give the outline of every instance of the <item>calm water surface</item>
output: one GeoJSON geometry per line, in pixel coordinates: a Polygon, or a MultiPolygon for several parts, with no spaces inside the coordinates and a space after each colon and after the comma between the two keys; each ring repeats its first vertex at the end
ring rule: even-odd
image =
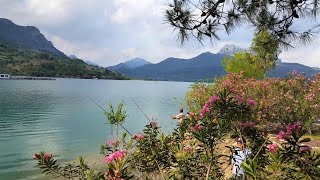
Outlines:
{"type": "Polygon", "coordinates": [[[111,137],[111,126],[104,124],[106,120],[103,113],[88,97],[92,98],[104,108],[108,108],[109,101],[116,104],[123,100],[127,111],[128,117],[124,125],[129,131],[133,133],[141,131],[147,122],[145,117],[131,99],[132,98],[138,103],[148,116],[156,118],[166,132],[170,132],[176,123],[168,117],[176,113],[183,105],[182,99],[191,83],[174,82],[132,81],[97,80],[59,79],[55,81],[8,81],[4,80],[0,81],[0,180],[23,179],[41,179],[44,177],[39,176],[39,171],[33,166],[37,163],[31,158],[34,153],[42,150],[49,151],[56,155],[64,162],[75,160],[80,155],[84,155],[89,157],[93,154],[99,155],[99,146],[111,137]]]}

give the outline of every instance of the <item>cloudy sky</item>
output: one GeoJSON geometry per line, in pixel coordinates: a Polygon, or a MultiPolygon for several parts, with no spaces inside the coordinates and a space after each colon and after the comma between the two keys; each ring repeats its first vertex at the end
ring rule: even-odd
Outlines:
{"type": "MultiPolygon", "coordinates": [[[[212,43],[206,42],[204,46],[193,40],[182,46],[179,43],[172,27],[164,23],[164,11],[171,0],[0,0],[0,17],[7,18],[19,25],[30,25],[38,27],[48,40],[52,41],[56,48],[68,55],[73,54],[82,59],[91,61],[102,66],[114,65],[136,57],[141,57],[151,62],[155,63],[170,57],[190,58],[207,51],[217,53],[225,44],[235,44],[244,48],[248,47],[252,38],[253,30],[249,27],[240,27],[229,36],[221,32],[221,41],[216,41],[212,43]]],[[[280,56],[283,61],[288,62],[296,62],[311,66],[320,67],[320,39],[316,39],[312,44],[283,52],[280,56]]]]}

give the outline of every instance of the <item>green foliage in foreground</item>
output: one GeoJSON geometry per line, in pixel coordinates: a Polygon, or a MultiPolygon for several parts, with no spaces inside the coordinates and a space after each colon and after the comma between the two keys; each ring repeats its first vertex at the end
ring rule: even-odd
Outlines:
{"type": "Polygon", "coordinates": [[[103,68],[86,64],[85,62],[79,59],[63,59],[54,55],[38,51],[25,49],[20,49],[0,43],[0,73],[10,74],[17,76],[28,76],[45,77],[78,78],[88,78],[111,79],[129,79],[125,77],[118,73],[112,72],[103,68]]]}
{"type": "MultiPolygon", "coordinates": [[[[97,180],[101,179],[116,180],[147,179],[154,179],[159,178],[171,180],[182,179],[204,179],[209,180],[213,179],[222,180],[231,178],[225,172],[233,158],[232,154],[236,153],[234,147],[224,143],[227,139],[239,137],[253,153],[240,164],[245,171],[244,179],[254,180],[259,179],[275,179],[284,180],[291,179],[295,180],[302,179],[310,180],[317,179],[320,175],[320,153],[312,151],[312,146],[305,145],[311,140],[302,136],[307,133],[306,122],[283,123],[278,129],[277,137],[278,141],[272,140],[268,134],[273,132],[269,124],[256,119],[254,113],[257,107],[257,102],[248,97],[239,97],[231,91],[224,90],[209,98],[200,111],[193,113],[182,123],[169,135],[164,135],[156,122],[152,121],[148,123],[142,133],[134,134],[131,138],[127,138],[127,134],[123,133],[121,139],[116,132],[114,139],[101,146],[101,152],[104,156],[105,166],[98,169],[93,169],[84,163],[84,159],[80,158],[78,165],[73,164],[59,165],[53,155],[47,152],[41,152],[34,155],[34,159],[38,161],[38,167],[42,169],[43,173],[67,179],[88,179],[97,180]],[[226,149],[230,151],[222,151],[221,148],[226,149]]],[[[125,117],[125,113],[119,110],[121,117],[125,117]]],[[[122,109],[121,103],[118,109],[122,109]]]]}

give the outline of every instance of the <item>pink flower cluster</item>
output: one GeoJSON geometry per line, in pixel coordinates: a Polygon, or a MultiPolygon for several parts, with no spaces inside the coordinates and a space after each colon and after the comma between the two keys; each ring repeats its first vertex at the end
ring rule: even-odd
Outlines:
{"type": "Polygon", "coordinates": [[[52,153],[45,153],[44,156],[45,159],[50,159],[52,157],[52,153]]]}
{"type": "Polygon", "coordinates": [[[247,102],[250,106],[257,106],[257,102],[251,99],[248,99],[247,102]]]}
{"type": "Polygon", "coordinates": [[[275,153],[278,149],[278,145],[274,143],[267,146],[267,147],[271,153],[275,153]]]}
{"type": "Polygon", "coordinates": [[[204,115],[210,113],[209,103],[207,102],[202,108],[200,111],[200,114],[204,115]]]}
{"type": "MultiPolygon", "coordinates": [[[[44,153],[43,159],[44,158],[45,159],[49,159],[53,157],[52,153],[47,152],[49,153],[44,153]]],[[[39,153],[37,153],[33,155],[33,159],[37,159],[38,161],[38,156],[42,155],[39,153]]]]}
{"type": "Polygon", "coordinates": [[[189,145],[183,147],[183,151],[187,153],[191,153],[192,151],[192,147],[189,145]]]}
{"type": "Polygon", "coordinates": [[[139,141],[144,139],[144,135],[140,133],[136,133],[138,134],[134,134],[134,139],[135,137],[136,141],[139,141]]]}
{"type": "Polygon", "coordinates": [[[200,131],[204,129],[204,126],[203,126],[199,124],[195,124],[194,126],[190,127],[191,131],[195,132],[200,131]]]}
{"type": "Polygon", "coordinates": [[[110,163],[113,161],[117,162],[123,158],[125,157],[126,153],[126,151],[122,150],[117,151],[115,152],[110,154],[104,158],[104,160],[105,162],[110,163]]]}
{"type": "Polygon", "coordinates": [[[217,95],[213,95],[205,104],[200,111],[200,114],[205,115],[209,113],[210,113],[210,107],[211,107],[213,106],[215,102],[219,101],[220,99],[217,95]]]}
{"type": "Polygon", "coordinates": [[[107,144],[111,146],[114,146],[118,144],[120,142],[117,140],[111,139],[113,140],[108,141],[107,144]]]}
{"type": "Polygon", "coordinates": [[[208,102],[210,103],[214,103],[220,100],[220,99],[217,95],[213,95],[209,100],[208,102]]]}
{"type": "Polygon", "coordinates": [[[310,146],[302,146],[299,148],[299,152],[302,152],[311,151],[312,147],[310,146]]]}
{"type": "Polygon", "coordinates": [[[301,124],[300,122],[296,122],[292,124],[289,124],[286,128],[286,132],[282,131],[279,132],[277,136],[277,139],[280,140],[286,139],[286,138],[292,134],[292,131],[296,131],[300,129],[301,128],[301,124]]]}

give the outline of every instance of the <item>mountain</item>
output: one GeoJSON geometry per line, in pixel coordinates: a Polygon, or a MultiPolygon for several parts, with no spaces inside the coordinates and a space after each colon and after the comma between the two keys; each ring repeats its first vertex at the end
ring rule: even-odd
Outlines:
{"type": "MultiPolygon", "coordinates": [[[[188,81],[192,82],[197,81],[212,81],[214,77],[220,77],[226,74],[226,72],[221,64],[221,62],[225,56],[225,55],[221,53],[215,54],[208,52],[199,55],[193,58],[189,59],[183,59],[170,57],[159,63],[155,64],[150,64],[142,66],[137,68],[129,69],[125,67],[121,67],[116,71],[131,77],[141,79],[172,81],[188,81]]],[[[306,76],[311,77],[312,75],[320,72],[320,70],[310,67],[296,63],[284,63],[279,59],[276,63],[276,68],[266,73],[270,77],[285,77],[289,73],[295,70],[299,73],[304,72],[306,76]]]]}
{"type": "Polygon", "coordinates": [[[7,19],[1,18],[0,19],[0,41],[6,44],[12,45],[19,48],[23,48],[36,50],[53,54],[60,57],[67,58],[67,56],[63,53],[54,47],[52,43],[46,39],[44,35],[39,31],[39,29],[33,26],[20,26],[15,24],[11,21],[7,19]]]}
{"type": "Polygon", "coordinates": [[[94,66],[98,66],[99,68],[99,65],[90,61],[85,61],[86,64],[94,66]]]}
{"type": "Polygon", "coordinates": [[[238,46],[231,44],[227,45],[226,45],[216,54],[223,54],[231,56],[233,56],[233,54],[238,52],[245,51],[245,50],[238,46]]]}
{"type": "Polygon", "coordinates": [[[68,57],[71,59],[78,59],[78,57],[74,55],[69,55],[68,57]]]}
{"type": "Polygon", "coordinates": [[[127,61],[123,63],[117,64],[119,65],[111,66],[107,67],[107,69],[111,70],[128,69],[132,69],[146,65],[150,64],[152,64],[144,59],[140,58],[134,58],[134,59],[127,61]]]}
{"type": "Polygon", "coordinates": [[[221,64],[221,60],[226,56],[222,54],[214,54],[207,52],[196,57],[189,59],[169,58],[157,64],[150,64],[139,67],[133,69],[121,68],[116,71],[122,73],[131,77],[143,79],[161,80],[184,81],[197,81],[206,80],[210,79],[211,80],[216,76],[221,76],[227,74],[221,64]]]}

